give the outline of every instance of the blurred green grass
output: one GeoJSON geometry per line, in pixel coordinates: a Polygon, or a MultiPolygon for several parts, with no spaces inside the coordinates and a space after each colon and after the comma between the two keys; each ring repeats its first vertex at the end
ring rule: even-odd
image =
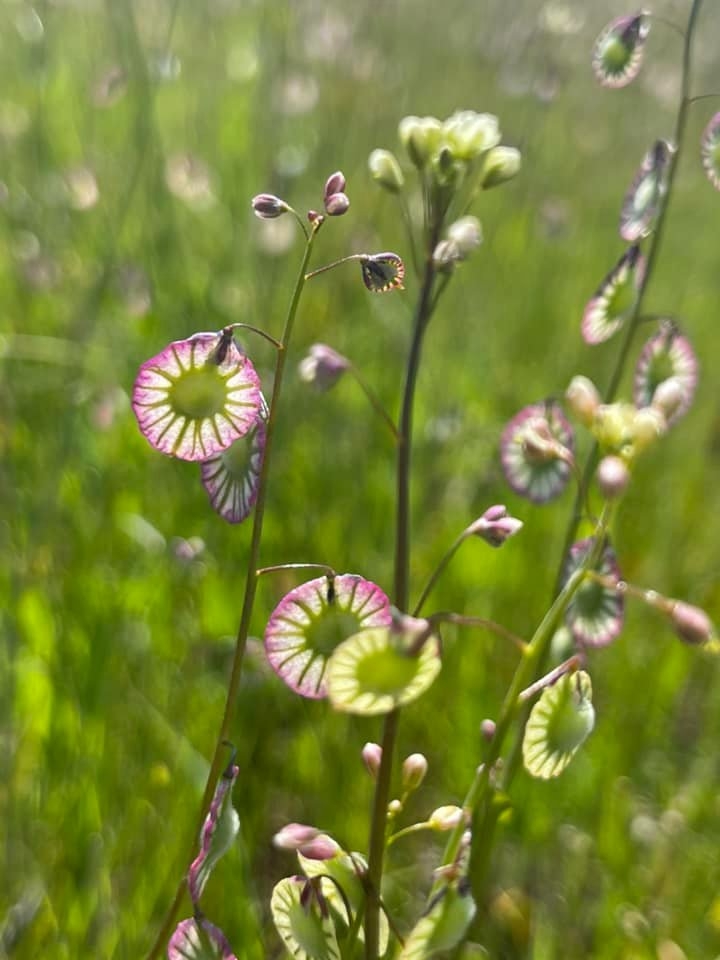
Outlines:
{"type": "MultiPolygon", "coordinates": [[[[453,283],[428,338],[418,400],[412,567],[416,590],[455,534],[491,502],[505,502],[527,523],[520,537],[499,554],[468,543],[433,597],[437,607],[487,615],[528,636],[547,605],[571,500],[539,510],[520,502],[503,486],[496,445],[504,421],[525,403],[561,391],[576,371],[606,380],[616,344],[588,350],[578,336],[581,307],[621,251],[615,226],[619,201],[648,143],[670,132],[681,44],[658,24],[639,83],[617,94],[599,91],[588,67],[589,44],[619,4],[413,2],[351,3],[123,0],[1,0],[0,5],[0,230],[0,395],[1,583],[0,710],[1,951],[18,958],[137,958],[147,949],[182,872],[219,717],[240,603],[249,530],[227,528],[210,513],[195,468],[155,455],[137,431],[127,398],[138,364],[171,340],[240,319],[279,332],[299,254],[297,239],[251,218],[249,197],[272,189],[301,209],[319,205],[325,176],[340,167],[347,176],[353,209],[320,236],[320,259],[360,250],[406,249],[396,208],[369,183],[365,159],[374,146],[395,147],[397,121],[406,113],[446,115],[461,107],[498,113],[506,141],[522,148],[525,168],[516,182],[483,198],[484,247],[453,283]],[[191,560],[177,545],[202,540],[191,560]]],[[[706,658],[679,646],[662,622],[634,607],[621,640],[591,660],[598,717],[596,732],[560,782],[544,785],[519,777],[495,865],[488,944],[493,958],[672,958],[671,940],[691,959],[720,956],[717,667],[706,658]],[[528,928],[518,890],[533,904],[528,928]]],[[[626,578],[703,605],[720,621],[719,430],[716,389],[718,272],[715,244],[720,202],[702,176],[694,145],[712,107],[695,106],[649,309],[682,317],[697,346],[704,372],[693,412],[641,465],[621,513],[617,544],[626,578]]],[[[236,797],[243,841],[212,876],[205,907],[244,958],[262,957],[270,887],[294,865],[270,846],[272,831],[289,819],[319,823],[354,848],[364,848],[371,788],[358,751],[380,733],[377,723],[333,715],[323,703],[298,703],[270,673],[253,644],[233,729],[241,771],[236,797]]],[[[320,561],[390,584],[393,506],[392,445],[350,382],[319,398],[291,377],[280,427],[261,562],[320,561]]],[[[415,812],[461,799],[480,755],[479,722],[496,713],[515,655],[484,635],[447,633],[444,673],[424,702],[403,717],[400,752],[426,751],[432,767],[415,812]]],[[[397,408],[412,293],[372,299],[348,268],[312,282],[303,302],[292,363],[317,339],[347,353],[393,412],[397,408]]],[[[411,855],[433,867],[436,855],[412,843],[397,855],[391,896],[401,914],[421,898],[411,855]]],[[[699,35],[697,92],[716,90],[719,11],[707,3],[699,35]]],[[[254,621],[256,635],[292,576],[262,580],[254,621]]],[[[262,373],[271,368],[269,347],[247,341],[262,373]]],[[[688,3],[658,3],[659,11],[682,22],[688,3]]]]}

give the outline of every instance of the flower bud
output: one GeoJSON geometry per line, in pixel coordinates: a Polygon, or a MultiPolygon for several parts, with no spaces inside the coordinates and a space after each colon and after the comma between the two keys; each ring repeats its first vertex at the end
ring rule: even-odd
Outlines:
{"type": "Polygon", "coordinates": [[[592,431],[601,447],[610,450],[619,451],[628,447],[634,441],[634,423],[637,412],[636,408],[631,404],[619,403],[601,404],[597,407],[592,427],[592,431]]]}
{"type": "Polygon", "coordinates": [[[442,124],[434,117],[419,118],[415,116],[407,116],[400,121],[399,128],[399,138],[406,150],[410,160],[418,169],[423,169],[439,145],[442,135],[442,124]]]}
{"type": "Polygon", "coordinates": [[[258,218],[263,219],[274,219],[289,211],[289,206],[282,200],[276,196],[268,193],[264,193],[256,196],[252,199],[251,203],[253,211],[258,218]]]}
{"type": "Polygon", "coordinates": [[[660,382],[653,393],[651,406],[660,411],[669,423],[687,403],[686,393],[682,383],[678,377],[672,376],[660,382]]]}
{"type": "Polygon", "coordinates": [[[432,158],[431,164],[433,180],[439,187],[448,188],[457,186],[460,182],[464,173],[464,168],[462,162],[456,160],[451,151],[447,146],[443,145],[437,153],[432,158]]]}
{"type": "Polygon", "coordinates": [[[288,850],[296,850],[315,839],[321,833],[317,828],[307,825],[296,823],[289,823],[273,836],[273,843],[276,848],[288,850]]]}
{"type": "Polygon", "coordinates": [[[682,641],[688,644],[695,645],[704,643],[712,639],[715,634],[714,627],[707,614],[700,608],[682,601],[674,601],[671,605],[669,615],[675,631],[682,641]]]}
{"type": "Polygon", "coordinates": [[[519,531],[523,525],[522,521],[509,515],[505,506],[501,505],[496,505],[487,509],[483,515],[467,528],[470,535],[477,535],[483,539],[490,545],[494,547],[501,547],[507,539],[519,531]]]}
{"type": "Polygon", "coordinates": [[[667,420],[661,411],[653,406],[637,410],[633,423],[633,437],[635,449],[639,452],[646,449],[667,431],[667,420]]]}
{"type": "Polygon", "coordinates": [[[335,840],[326,834],[319,834],[312,839],[298,848],[298,852],[308,859],[323,861],[331,859],[342,850],[335,840]]]}
{"type": "Polygon", "coordinates": [[[471,110],[463,110],[455,113],[444,122],[443,129],[447,142],[454,158],[469,162],[499,144],[500,136],[497,116],[485,113],[477,113],[471,110]]]}
{"type": "Polygon", "coordinates": [[[391,817],[395,817],[402,812],[403,807],[401,801],[396,798],[389,802],[388,807],[388,815],[391,817]]]}
{"type": "Polygon", "coordinates": [[[499,185],[515,177],[521,168],[521,155],[519,150],[506,146],[496,146],[488,152],[484,160],[482,186],[486,190],[499,185]]]}
{"type": "Polygon", "coordinates": [[[463,259],[457,244],[450,240],[446,239],[440,241],[436,246],[432,255],[433,264],[437,271],[444,273],[452,273],[456,265],[463,259]]]}
{"type": "Polygon", "coordinates": [[[408,654],[416,654],[420,651],[427,640],[433,633],[433,626],[430,621],[423,618],[417,618],[401,612],[391,607],[392,618],[391,629],[392,634],[401,639],[402,645],[408,654]]]}
{"type": "Polygon", "coordinates": [[[488,742],[491,742],[495,735],[496,724],[492,719],[486,718],[481,723],[480,728],[480,732],[483,739],[488,742]]]}
{"type": "Polygon", "coordinates": [[[334,194],[345,192],[346,183],[346,179],[341,171],[337,171],[328,178],[325,185],[323,195],[324,201],[327,203],[328,198],[334,194]]]}
{"type": "Polygon", "coordinates": [[[614,455],[606,455],[597,466],[596,479],[602,495],[608,500],[617,498],[623,494],[630,480],[630,472],[625,462],[621,457],[614,455]]]}
{"type": "Polygon", "coordinates": [[[373,779],[377,778],[382,758],[382,748],[377,743],[369,742],[364,745],[361,752],[362,758],[368,771],[373,779]]]}
{"type": "Polygon", "coordinates": [[[315,344],[310,347],[308,355],[301,360],[298,368],[300,377],[303,381],[312,385],[316,390],[323,392],[333,387],[350,365],[348,360],[330,347],[324,344],[315,344]]]}
{"type": "Polygon", "coordinates": [[[479,220],[473,216],[464,216],[453,223],[449,228],[447,234],[448,241],[455,244],[462,259],[466,259],[482,243],[482,229],[479,220]]]}
{"type": "Polygon", "coordinates": [[[373,179],[385,189],[393,193],[399,193],[404,185],[404,178],[398,161],[393,153],[384,149],[375,149],[369,156],[368,164],[370,173],[373,179]]]}
{"type": "Polygon", "coordinates": [[[424,755],[420,753],[415,753],[408,756],[404,761],[402,767],[402,783],[404,790],[409,791],[415,790],[420,786],[424,779],[428,769],[428,762],[424,755]]]}
{"type": "Polygon", "coordinates": [[[578,375],[572,379],[565,393],[565,398],[572,413],[579,421],[587,427],[591,426],[600,403],[600,395],[594,383],[587,377],[578,375]]]}
{"type": "Polygon", "coordinates": [[[325,209],[328,216],[342,216],[348,211],[350,204],[349,199],[345,193],[339,192],[328,196],[325,201],[325,209]]]}
{"type": "Polygon", "coordinates": [[[438,808],[431,814],[427,821],[430,828],[439,832],[449,831],[464,821],[465,817],[463,809],[457,806],[451,805],[446,805],[438,808]]]}

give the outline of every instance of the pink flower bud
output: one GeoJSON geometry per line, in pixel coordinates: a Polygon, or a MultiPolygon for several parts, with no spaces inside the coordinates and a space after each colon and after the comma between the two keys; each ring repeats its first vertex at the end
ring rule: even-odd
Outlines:
{"type": "Polygon", "coordinates": [[[329,197],[335,194],[343,193],[346,186],[346,179],[341,171],[337,171],[328,177],[325,185],[323,194],[324,200],[327,203],[329,197]]]}
{"type": "Polygon", "coordinates": [[[299,363],[299,373],[302,380],[314,386],[317,390],[322,392],[331,389],[350,365],[348,360],[330,347],[324,344],[315,344],[310,347],[309,354],[299,363]]]}
{"type": "Polygon", "coordinates": [[[429,826],[433,829],[440,832],[449,831],[464,821],[465,817],[463,809],[457,806],[451,805],[446,805],[438,808],[431,814],[427,821],[429,826]]]}
{"type": "Polygon", "coordinates": [[[369,742],[364,745],[361,752],[362,758],[372,778],[376,780],[382,758],[382,748],[377,743],[369,742]]]}
{"type": "Polygon", "coordinates": [[[509,515],[504,505],[496,505],[487,509],[483,515],[471,524],[468,530],[471,535],[476,535],[480,537],[493,547],[500,547],[510,537],[519,532],[523,525],[522,521],[509,515]]]}
{"type": "Polygon", "coordinates": [[[481,736],[488,742],[492,741],[495,734],[496,726],[495,722],[491,719],[487,718],[481,722],[480,728],[481,736]]]}
{"type": "Polygon", "coordinates": [[[630,472],[625,462],[620,456],[608,455],[603,458],[598,465],[596,479],[602,495],[607,499],[613,499],[622,495],[627,487],[630,479],[630,472]]]}
{"type": "Polygon", "coordinates": [[[404,761],[402,767],[402,782],[403,788],[407,791],[415,790],[419,787],[424,779],[428,769],[428,762],[424,755],[420,753],[415,753],[408,756],[404,761]]]}
{"type": "Polygon", "coordinates": [[[298,852],[308,859],[322,861],[331,859],[339,853],[341,848],[331,837],[325,834],[319,834],[307,843],[303,844],[298,848],[298,852]]]}
{"type": "Polygon", "coordinates": [[[274,219],[289,211],[289,207],[285,202],[276,196],[268,193],[263,193],[254,197],[251,203],[254,212],[257,217],[263,219],[274,219]]]}
{"type": "Polygon", "coordinates": [[[338,192],[330,195],[325,200],[325,209],[328,216],[342,216],[349,210],[350,202],[346,194],[342,192],[338,192]]]}
{"type": "Polygon", "coordinates": [[[686,643],[694,645],[705,643],[714,637],[715,633],[713,625],[706,613],[700,608],[682,601],[676,601],[671,604],[669,612],[672,624],[678,636],[686,643]]]}
{"type": "Polygon", "coordinates": [[[273,843],[276,848],[290,850],[297,850],[314,840],[321,832],[316,828],[308,825],[296,823],[289,823],[273,836],[273,843]]]}

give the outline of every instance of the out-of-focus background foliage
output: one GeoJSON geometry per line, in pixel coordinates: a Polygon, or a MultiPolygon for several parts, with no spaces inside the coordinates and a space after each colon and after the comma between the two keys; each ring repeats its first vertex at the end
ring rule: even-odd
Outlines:
{"type": "MultiPolygon", "coordinates": [[[[454,536],[491,502],[506,502],[527,526],[501,553],[468,542],[435,593],[433,605],[496,619],[529,636],[548,603],[572,498],[538,510],[516,499],[502,483],[496,450],[502,425],[522,405],[562,391],[574,372],[605,382],[618,344],[587,349],[578,332],[583,305],[620,253],[618,206],[644,151],[657,136],[671,136],[679,80],[681,37],[655,23],[642,76],[625,92],[601,91],[588,66],[592,39],[622,4],[550,0],[384,0],[380,3],[296,0],[0,0],[0,581],[3,594],[0,651],[0,956],[135,960],[147,950],[184,868],[221,709],[242,591],[249,527],[228,528],[210,511],[194,466],[160,457],[139,434],[127,400],[137,366],[171,340],[240,320],[279,333],[301,247],[290,218],[262,224],[251,216],[248,199],[259,191],[275,191],[301,210],[320,205],[324,177],[339,167],[347,175],[352,211],[323,229],[316,263],[353,251],[406,250],[397,207],[369,181],[365,160],[374,146],[396,147],[396,123],[406,113],[446,116],[459,107],[498,113],[506,142],[522,148],[525,167],[515,182],[480,199],[485,245],[455,279],[430,332],[419,388],[414,481],[413,575],[416,591],[454,536]]],[[[595,734],[559,782],[515,781],[515,809],[497,850],[486,942],[492,958],[694,959],[720,957],[720,705],[718,664],[679,643],[657,616],[633,606],[622,639],[590,660],[598,717],[595,734]]],[[[696,144],[714,102],[694,105],[649,310],[680,316],[700,353],[703,374],[695,408],[642,463],[622,509],[616,543],[626,578],[702,605],[720,620],[720,423],[717,405],[720,198],[702,176],[696,144]]],[[[205,906],[244,959],[281,955],[268,919],[269,891],[295,864],[270,846],[271,833],[289,819],[320,824],[356,850],[365,847],[371,784],[358,755],[363,742],[379,737],[379,723],[334,715],[325,703],[300,702],[271,674],[253,643],[233,727],[241,772],[235,799],[242,818],[241,842],[213,874],[205,906]]],[[[391,585],[394,453],[388,436],[350,380],[320,397],[292,376],[285,395],[261,562],[322,561],[391,585]]],[[[430,776],[411,806],[415,816],[462,798],[480,754],[479,721],[496,713],[517,654],[485,634],[447,632],[443,673],[429,694],[401,722],[401,755],[422,749],[430,760],[430,776]]],[[[393,413],[397,408],[414,284],[403,295],[371,296],[351,266],[311,282],[301,310],[291,365],[318,339],[350,356],[393,413]]],[[[417,906],[424,891],[410,861],[436,866],[442,844],[417,838],[393,856],[390,896],[401,916],[417,906]]],[[[698,33],[695,93],[719,89],[720,10],[707,1],[698,33]]],[[[256,637],[277,600],[298,578],[287,574],[262,579],[254,623],[256,637]]],[[[689,0],[657,0],[658,13],[683,24],[689,0]]],[[[245,341],[266,377],[274,358],[265,342],[245,341]]]]}

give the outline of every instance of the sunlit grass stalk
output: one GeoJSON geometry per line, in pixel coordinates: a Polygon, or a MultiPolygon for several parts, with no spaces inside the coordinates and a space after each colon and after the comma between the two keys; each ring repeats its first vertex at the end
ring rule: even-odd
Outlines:
{"type": "MultiPolygon", "coordinates": [[[[191,861],[196,841],[195,837],[203,821],[225,762],[224,743],[228,740],[239,687],[257,586],[259,557],[271,462],[271,455],[289,345],[317,230],[322,221],[315,221],[308,236],[276,357],[275,371],[266,427],[266,440],[254,513],[241,615],[236,640],[223,715],[215,743],[213,755],[200,807],[197,828],[194,834],[187,863],[191,861]]],[[[183,876],[159,933],[148,955],[148,960],[158,957],[169,937],[185,890],[186,882],[183,876]]]]}

